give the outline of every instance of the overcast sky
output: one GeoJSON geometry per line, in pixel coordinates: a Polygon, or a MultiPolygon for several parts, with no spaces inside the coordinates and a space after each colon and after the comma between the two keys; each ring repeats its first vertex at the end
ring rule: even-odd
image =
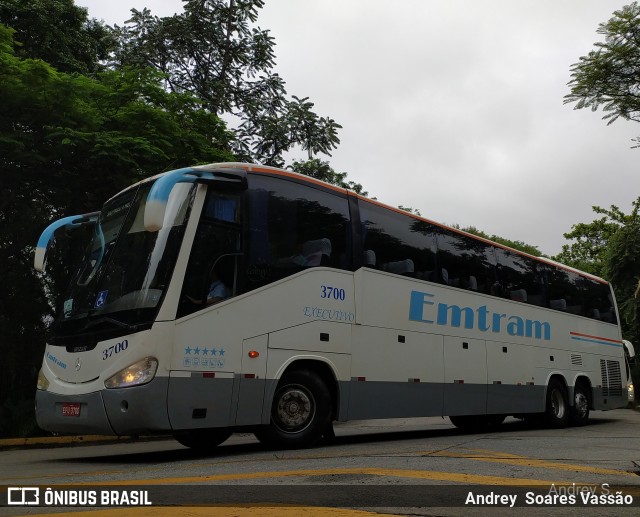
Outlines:
{"type": "MultiPolygon", "coordinates": [[[[640,125],[620,120],[608,127],[598,114],[564,105],[570,66],[602,40],[596,28],[629,1],[593,0],[401,0],[268,0],[257,21],[260,28],[269,29],[276,42],[277,71],[286,82],[287,93],[311,99],[319,116],[330,116],[342,125],[339,147],[328,160],[336,171],[344,172],[382,202],[419,208],[423,216],[442,223],[476,227],[486,232],[537,246],[545,254],[555,255],[566,241],[563,236],[575,223],[593,221],[592,205],[608,207],[614,203],[627,213],[640,192],[638,169],[640,150],[631,149],[631,139],[640,135],[640,125]]],[[[88,7],[90,16],[120,25],[129,17],[130,9],[148,7],[154,15],[165,16],[182,11],[182,0],[76,0],[76,4],[88,7]]]]}

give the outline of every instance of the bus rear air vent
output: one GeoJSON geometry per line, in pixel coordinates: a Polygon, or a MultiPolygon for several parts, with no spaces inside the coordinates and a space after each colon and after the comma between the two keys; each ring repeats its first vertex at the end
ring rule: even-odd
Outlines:
{"type": "Polygon", "coordinates": [[[207,410],[206,408],[194,408],[192,414],[192,418],[195,419],[202,419],[206,418],[207,410]]]}

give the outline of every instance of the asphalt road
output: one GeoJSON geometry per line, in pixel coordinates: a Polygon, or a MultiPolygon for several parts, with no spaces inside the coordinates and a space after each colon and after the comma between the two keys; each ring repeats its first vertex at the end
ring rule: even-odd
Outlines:
{"type": "Polygon", "coordinates": [[[447,419],[434,418],[355,422],[336,425],[336,439],[312,449],[293,451],[267,451],[250,435],[234,435],[211,455],[197,454],[170,439],[159,439],[91,444],[25,445],[13,448],[0,441],[0,485],[6,488],[29,487],[38,489],[41,503],[55,491],[61,502],[94,495],[98,507],[104,494],[114,492],[114,500],[104,499],[105,504],[146,497],[152,506],[114,508],[22,506],[0,507],[0,515],[19,515],[72,513],[94,517],[141,515],[208,515],[261,516],[328,515],[334,517],[388,514],[441,516],[452,515],[640,515],[640,412],[629,410],[593,413],[589,426],[556,430],[531,427],[510,418],[494,433],[464,434],[453,427],[447,419]],[[583,494],[592,502],[595,494],[599,504],[581,507],[583,494]],[[481,498],[491,498],[492,507],[479,505],[481,498]]]}

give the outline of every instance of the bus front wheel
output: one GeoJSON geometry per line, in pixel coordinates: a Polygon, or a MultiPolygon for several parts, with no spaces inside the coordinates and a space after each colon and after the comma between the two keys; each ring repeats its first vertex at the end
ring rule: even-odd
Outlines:
{"type": "Polygon", "coordinates": [[[174,434],[174,438],[181,444],[192,449],[202,452],[210,452],[229,438],[232,433],[231,429],[223,428],[213,428],[209,429],[197,429],[185,431],[181,431],[174,434]]]}
{"type": "Polygon", "coordinates": [[[256,437],[263,443],[271,447],[286,448],[299,448],[310,447],[316,444],[330,425],[331,411],[331,399],[329,391],[321,378],[312,371],[300,370],[285,374],[278,384],[272,403],[270,425],[258,428],[255,432],[256,437]]]}

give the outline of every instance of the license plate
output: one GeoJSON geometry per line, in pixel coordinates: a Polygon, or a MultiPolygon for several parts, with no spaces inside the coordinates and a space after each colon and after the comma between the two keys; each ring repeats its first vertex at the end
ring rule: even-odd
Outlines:
{"type": "Polygon", "coordinates": [[[62,403],[62,416],[69,416],[78,417],[80,416],[81,404],[79,403],[62,403]]]}

